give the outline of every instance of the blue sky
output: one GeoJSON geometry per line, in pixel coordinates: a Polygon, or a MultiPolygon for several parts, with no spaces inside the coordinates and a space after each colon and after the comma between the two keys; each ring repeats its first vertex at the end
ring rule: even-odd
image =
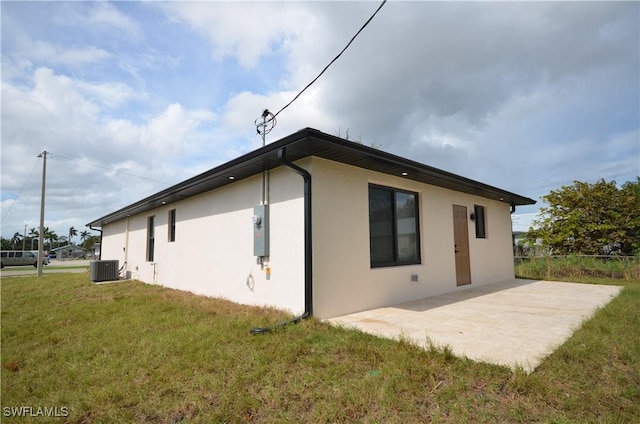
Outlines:
{"type": "MultiPolygon", "coordinates": [[[[260,146],[253,122],[265,108],[278,111],[335,56],[380,3],[370,2],[13,2],[1,2],[2,68],[1,174],[2,237],[39,225],[41,162],[36,156],[45,149],[52,154],[47,163],[46,225],[64,236],[71,226],[83,230],[86,223],[260,146]]],[[[542,195],[574,181],[617,180],[620,184],[640,175],[640,2],[403,2],[389,1],[341,58],[308,91],[278,117],[278,125],[268,137],[269,143],[307,126],[377,146],[381,149],[539,200],[542,195]]],[[[517,209],[516,229],[527,225],[539,205],[517,209]]]]}

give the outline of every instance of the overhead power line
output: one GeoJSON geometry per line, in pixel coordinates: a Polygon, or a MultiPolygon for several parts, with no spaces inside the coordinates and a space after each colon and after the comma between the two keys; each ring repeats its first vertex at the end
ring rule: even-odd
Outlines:
{"type": "Polygon", "coordinates": [[[141,176],[111,168],[81,160],[70,158],[56,154],[51,154],[50,158],[60,158],[71,161],[103,169],[122,174],[146,180],[163,184],[170,184],[170,183],[153,179],[147,177],[141,176]]]}
{"type": "Polygon", "coordinates": [[[376,10],[366,22],[362,26],[350,40],[347,44],[329,64],[325,66],[325,68],[306,86],[288,103],[277,112],[274,114],[272,119],[274,119],[284,110],[288,107],[303,93],[320,78],[329,67],[342,55],[364,29],[372,20],[385,4],[388,0],[383,0],[382,2],[376,10]]]}
{"type": "Polygon", "coordinates": [[[9,208],[6,213],[2,214],[2,221],[6,220],[5,219],[10,213],[13,207],[18,201],[27,183],[30,179],[36,167],[40,160],[39,161],[40,156],[38,156],[38,160],[35,163],[33,167],[23,184],[14,200],[9,207],[9,208]]]}

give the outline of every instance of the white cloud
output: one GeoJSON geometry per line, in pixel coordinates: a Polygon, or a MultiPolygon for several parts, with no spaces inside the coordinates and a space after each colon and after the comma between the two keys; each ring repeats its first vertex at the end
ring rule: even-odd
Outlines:
{"type": "MultiPolygon", "coordinates": [[[[177,182],[260,146],[253,122],[266,107],[274,113],[292,99],[340,50],[378,5],[374,2],[263,2],[33,3],[33,8],[14,1],[2,6],[2,177],[3,213],[44,149],[51,150],[50,221],[78,226],[77,218],[93,219],[165,187],[157,183],[66,160],[64,156],[160,181],[177,182]]],[[[307,126],[361,140],[367,144],[534,198],[575,179],[615,178],[621,182],[640,171],[639,40],[639,3],[597,2],[477,2],[388,2],[353,44],[315,84],[278,117],[278,126],[266,137],[269,143],[307,126]]],[[[39,201],[37,167],[10,216],[31,221],[39,201]]],[[[24,224],[13,220],[8,227],[11,234],[24,224]]]]}
{"type": "Polygon", "coordinates": [[[107,60],[113,56],[110,53],[102,49],[92,46],[87,46],[71,48],[63,47],[42,41],[36,41],[27,50],[27,57],[34,61],[52,64],[63,64],[77,67],[89,63],[94,63],[107,60]]]}
{"type": "Polygon", "coordinates": [[[112,99],[114,91],[126,97],[132,93],[131,89],[123,85],[98,84],[75,81],[64,75],[57,75],[51,69],[39,68],[33,74],[32,87],[20,87],[4,82],[2,88],[2,198],[3,228],[23,228],[23,222],[30,224],[38,217],[40,170],[36,169],[31,178],[26,178],[34,166],[35,156],[46,149],[50,154],[47,175],[47,226],[53,227],[56,222],[78,226],[91,216],[102,216],[106,210],[116,209],[193,174],[189,168],[177,168],[172,165],[199,148],[206,138],[200,132],[216,118],[212,112],[204,110],[189,110],[176,103],[168,105],[160,113],[146,117],[137,117],[141,123],[135,123],[130,119],[111,119],[105,112],[105,99],[112,99]],[[25,189],[13,206],[11,199],[15,199],[24,183],[25,189]],[[105,97],[97,102],[88,98],[88,94],[105,97]]]}
{"type": "Polygon", "coordinates": [[[34,63],[53,65],[64,65],[76,68],[88,64],[102,62],[112,58],[111,54],[103,49],[92,46],[79,46],[73,47],[57,45],[52,43],[40,40],[36,41],[24,37],[20,42],[20,48],[13,52],[9,53],[7,58],[14,62],[17,66],[23,69],[32,68],[34,63]]]}
{"type": "Polygon", "coordinates": [[[114,108],[122,105],[130,101],[138,99],[145,99],[149,97],[144,93],[139,93],[126,84],[118,82],[92,83],[93,82],[78,81],[76,84],[78,89],[84,96],[109,108],[114,108]]]}
{"type": "Polygon", "coordinates": [[[219,61],[232,56],[245,68],[254,68],[262,57],[274,54],[284,45],[288,45],[291,37],[295,37],[301,30],[301,26],[314,21],[313,14],[304,6],[293,3],[249,2],[241,4],[221,2],[217,3],[195,2],[174,2],[158,4],[171,17],[185,21],[197,31],[205,35],[211,41],[213,57],[219,61]]]}
{"type": "Polygon", "coordinates": [[[123,13],[113,4],[107,1],[100,1],[96,2],[74,2],[60,5],[53,19],[60,25],[80,27],[95,31],[107,32],[113,36],[120,36],[125,35],[130,38],[132,37],[137,38],[141,36],[141,31],[137,23],[127,15],[123,13]]]}

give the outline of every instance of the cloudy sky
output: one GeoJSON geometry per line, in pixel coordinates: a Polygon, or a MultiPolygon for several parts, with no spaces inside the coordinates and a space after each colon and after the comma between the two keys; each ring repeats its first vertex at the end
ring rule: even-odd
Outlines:
{"type": "MultiPolygon", "coordinates": [[[[64,236],[71,225],[80,230],[90,221],[261,146],[253,123],[265,107],[277,112],[328,64],[380,4],[371,2],[1,2],[2,67],[1,116],[1,167],[2,237],[39,226],[42,161],[37,154],[48,151],[45,225],[64,236]]],[[[640,2],[409,2],[389,1],[339,60],[312,87],[280,115],[266,142],[274,141],[306,126],[377,146],[381,149],[539,200],[542,195],[576,180],[592,182],[602,178],[623,183],[640,175],[640,2]]],[[[515,223],[527,222],[539,205],[519,208],[515,223]]]]}

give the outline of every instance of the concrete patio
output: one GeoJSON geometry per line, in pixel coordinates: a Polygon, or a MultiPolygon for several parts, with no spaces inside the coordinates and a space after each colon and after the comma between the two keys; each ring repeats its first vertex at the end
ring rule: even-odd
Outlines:
{"type": "Polygon", "coordinates": [[[449,346],[454,354],[475,360],[514,367],[519,365],[529,372],[534,370],[543,358],[564,342],[584,321],[593,315],[597,308],[602,307],[619,294],[622,287],[614,286],[527,280],[515,280],[478,287],[473,287],[453,293],[414,301],[394,306],[364,311],[326,320],[333,324],[356,328],[367,333],[395,339],[402,337],[410,339],[421,346],[427,346],[429,340],[437,346],[449,346]]]}

